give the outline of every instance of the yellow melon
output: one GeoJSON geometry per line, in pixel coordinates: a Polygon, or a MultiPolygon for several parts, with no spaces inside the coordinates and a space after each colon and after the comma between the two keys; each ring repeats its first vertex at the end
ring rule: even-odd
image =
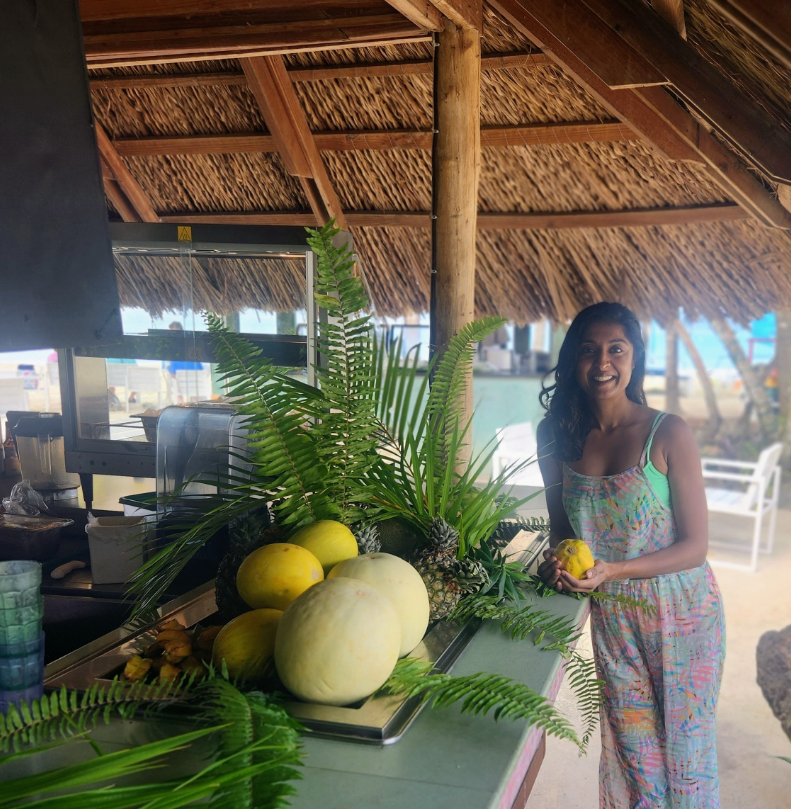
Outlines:
{"type": "Polygon", "coordinates": [[[242,614],[224,626],[215,639],[212,652],[212,662],[221,671],[223,660],[232,679],[239,678],[254,680],[261,676],[274,651],[276,634],[283,612],[275,609],[259,609],[242,614]]]}
{"type": "Polygon", "coordinates": [[[555,548],[554,555],[563,565],[564,569],[577,579],[582,579],[587,571],[594,567],[595,561],[589,546],[582,540],[576,539],[568,539],[563,541],[555,548]]]}
{"type": "Polygon", "coordinates": [[[246,603],[254,609],[269,608],[283,610],[308,588],[323,580],[324,576],[322,567],[318,559],[307,549],[288,543],[274,543],[257,549],[244,559],[237,573],[236,582],[239,594],[246,603]]]}
{"type": "Polygon", "coordinates": [[[368,696],[382,686],[391,673],[398,659],[401,642],[401,627],[397,612],[391,601],[372,586],[362,581],[340,577],[326,580],[311,588],[290,605],[283,615],[275,642],[275,661],[281,681],[292,694],[305,701],[331,705],[348,705],[368,696]]]}
{"type": "Polygon", "coordinates": [[[340,563],[331,570],[327,578],[347,577],[367,582],[389,598],[398,612],[401,623],[402,633],[400,656],[404,656],[413,650],[422,639],[428,626],[430,609],[428,594],[422,578],[415,568],[403,559],[390,554],[377,552],[358,556],[340,563]]]}
{"type": "Polygon", "coordinates": [[[319,520],[300,529],[290,538],[290,542],[311,551],[321,563],[326,576],[335,565],[347,559],[358,556],[358,548],[356,540],[349,528],[339,522],[331,520],[319,520]]]}

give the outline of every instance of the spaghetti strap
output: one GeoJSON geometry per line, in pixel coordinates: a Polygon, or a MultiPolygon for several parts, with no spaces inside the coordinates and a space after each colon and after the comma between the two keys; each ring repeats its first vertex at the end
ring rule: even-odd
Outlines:
{"type": "Polygon", "coordinates": [[[640,459],[640,467],[644,469],[650,458],[650,453],[654,437],[657,430],[667,413],[663,412],[659,412],[654,421],[640,459]]]}

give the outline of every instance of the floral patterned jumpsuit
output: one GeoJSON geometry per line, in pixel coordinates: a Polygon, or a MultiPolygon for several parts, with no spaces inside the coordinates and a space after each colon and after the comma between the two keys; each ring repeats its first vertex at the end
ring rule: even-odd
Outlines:
{"type": "MultiPolygon", "coordinates": [[[[593,603],[591,620],[594,654],[601,678],[605,681],[605,705],[602,717],[602,750],[600,766],[600,808],[605,809],[720,809],[715,736],[715,713],[724,660],[724,623],[720,594],[708,562],[697,568],[651,578],[606,582],[600,589],[613,594],[619,593],[649,602],[656,610],[626,608],[606,602],[593,603]]],[[[614,476],[595,477],[578,474],[563,464],[563,506],[577,536],[590,544],[594,557],[612,562],[635,558],[671,546],[676,539],[672,508],[657,495],[651,475],[647,474],[653,437],[665,414],[658,414],[638,465],[614,476]]]]}

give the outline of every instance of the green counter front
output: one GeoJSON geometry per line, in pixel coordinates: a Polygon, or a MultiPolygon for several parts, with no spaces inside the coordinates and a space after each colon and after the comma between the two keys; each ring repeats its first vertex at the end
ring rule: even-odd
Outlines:
{"type": "MultiPolygon", "coordinates": [[[[296,782],[297,794],[290,803],[294,809],[501,809],[522,808],[543,759],[544,733],[523,721],[515,722],[462,714],[457,706],[437,710],[425,708],[397,743],[381,746],[305,737],[303,780],[296,782]]],[[[484,623],[451,670],[454,676],[488,671],[512,678],[554,700],[564,675],[559,653],[539,650],[529,641],[513,641],[493,622],[484,623]]],[[[109,726],[100,725],[92,735],[105,752],[146,742],[158,737],[190,729],[181,722],[143,719],[113,720],[109,726]]],[[[92,755],[86,745],[67,745],[24,761],[14,776],[68,763],[92,755]]],[[[561,596],[536,601],[551,614],[571,619],[579,624],[584,620],[587,602],[561,596]]],[[[191,762],[179,761],[177,768],[189,767],[191,762]]]]}

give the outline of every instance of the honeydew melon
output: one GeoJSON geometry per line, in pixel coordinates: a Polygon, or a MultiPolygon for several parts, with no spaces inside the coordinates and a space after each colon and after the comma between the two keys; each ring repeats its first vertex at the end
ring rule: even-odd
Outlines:
{"type": "Polygon", "coordinates": [[[337,706],[348,705],[368,696],[384,684],[398,660],[402,633],[397,611],[389,599],[372,586],[360,580],[339,577],[326,580],[310,588],[287,608],[281,620],[275,643],[275,661],[280,679],[290,692],[304,701],[337,706]]]}
{"type": "Polygon", "coordinates": [[[403,657],[413,650],[422,639],[428,626],[430,609],[428,593],[422,578],[415,568],[403,559],[390,554],[378,552],[358,556],[340,563],[331,570],[327,578],[346,577],[367,582],[391,600],[400,618],[402,634],[399,656],[403,657]]]}

